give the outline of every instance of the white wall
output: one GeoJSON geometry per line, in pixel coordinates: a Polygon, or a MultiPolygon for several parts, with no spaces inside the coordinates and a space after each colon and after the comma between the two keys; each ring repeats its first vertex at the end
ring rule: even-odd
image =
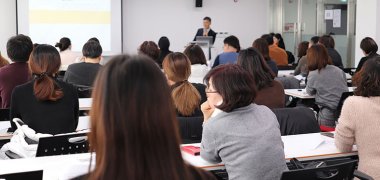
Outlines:
{"type": "Polygon", "coordinates": [[[16,35],[16,7],[15,0],[0,0],[0,20],[1,24],[0,31],[0,50],[3,57],[7,58],[6,48],[6,44],[9,38],[12,36],[16,35]]]}
{"type": "Polygon", "coordinates": [[[361,57],[363,57],[363,54],[361,49],[360,48],[360,44],[361,40],[365,37],[372,37],[376,41],[379,46],[380,44],[380,11],[380,3],[376,0],[357,0],[356,23],[355,57],[355,67],[357,66],[359,62],[361,57]]]}
{"type": "Polygon", "coordinates": [[[265,0],[238,0],[236,3],[232,0],[203,0],[203,8],[195,8],[195,0],[125,0],[123,3],[124,12],[123,19],[124,52],[129,53],[136,53],[139,46],[144,40],[151,40],[157,42],[161,36],[167,36],[171,42],[171,50],[178,51],[183,51],[185,45],[193,39],[197,29],[202,27],[202,18],[209,15],[212,19],[212,29],[217,32],[228,32],[232,35],[236,35],[239,39],[242,47],[246,47],[251,46],[252,42],[263,34],[268,32],[268,26],[269,1],[265,0]]]}

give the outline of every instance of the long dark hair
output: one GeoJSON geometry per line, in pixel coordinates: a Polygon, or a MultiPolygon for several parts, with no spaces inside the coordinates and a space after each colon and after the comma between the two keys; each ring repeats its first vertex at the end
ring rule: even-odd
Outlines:
{"type": "Polygon", "coordinates": [[[149,58],[145,56],[131,56],[124,55],[115,57],[100,70],[95,82],[94,91],[92,95],[93,101],[90,113],[91,125],[91,132],[89,136],[92,152],[96,152],[96,166],[94,171],[90,173],[89,178],[92,179],[167,179],[172,180],[189,179],[189,173],[182,158],[179,145],[180,141],[174,106],[171,99],[169,87],[166,83],[166,79],[161,71],[155,63],[149,58]]]}
{"type": "Polygon", "coordinates": [[[363,67],[359,72],[354,75],[353,80],[353,84],[358,87],[354,90],[355,95],[359,96],[368,97],[380,96],[380,90],[379,92],[380,86],[380,70],[379,72],[380,66],[380,58],[378,55],[377,57],[369,58],[371,59],[367,60],[363,67]]]}
{"type": "Polygon", "coordinates": [[[257,89],[260,90],[266,87],[268,87],[272,86],[273,78],[274,80],[275,75],[271,70],[260,53],[259,51],[252,47],[240,51],[238,58],[237,64],[241,66],[251,74],[257,86],[257,89]]]}
{"type": "Polygon", "coordinates": [[[29,67],[33,75],[35,80],[34,85],[34,94],[37,99],[43,101],[48,100],[55,101],[63,97],[63,92],[57,84],[55,80],[58,71],[61,65],[61,61],[59,53],[53,46],[45,44],[41,44],[36,47],[33,51],[30,57],[29,62],[29,67]]]}

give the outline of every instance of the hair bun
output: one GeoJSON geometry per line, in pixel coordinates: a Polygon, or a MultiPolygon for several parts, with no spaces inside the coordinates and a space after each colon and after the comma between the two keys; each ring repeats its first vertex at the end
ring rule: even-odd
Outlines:
{"type": "Polygon", "coordinates": [[[57,42],[55,45],[55,47],[57,47],[61,48],[62,47],[62,43],[57,42]]]}

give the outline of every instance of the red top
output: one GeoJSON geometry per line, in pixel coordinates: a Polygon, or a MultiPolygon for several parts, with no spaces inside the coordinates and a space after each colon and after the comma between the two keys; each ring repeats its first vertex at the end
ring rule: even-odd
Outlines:
{"type": "Polygon", "coordinates": [[[15,62],[13,63],[8,65],[1,68],[0,69],[0,97],[1,107],[2,109],[10,107],[11,97],[12,92],[15,87],[19,85],[23,84],[27,82],[31,79],[31,74],[29,70],[28,64],[25,62],[15,62]]]}

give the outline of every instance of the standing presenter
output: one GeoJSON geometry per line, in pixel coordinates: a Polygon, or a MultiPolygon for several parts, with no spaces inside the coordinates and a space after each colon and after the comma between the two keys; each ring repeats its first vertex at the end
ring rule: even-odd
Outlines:
{"type": "Polygon", "coordinates": [[[203,28],[200,28],[198,29],[193,41],[196,41],[196,37],[199,36],[212,36],[213,38],[213,42],[211,43],[214,43],[215,42],[216,34],[210,27],[211,23],[211,18],[209,17],[204,17],[203,20],[203,28]]]}

